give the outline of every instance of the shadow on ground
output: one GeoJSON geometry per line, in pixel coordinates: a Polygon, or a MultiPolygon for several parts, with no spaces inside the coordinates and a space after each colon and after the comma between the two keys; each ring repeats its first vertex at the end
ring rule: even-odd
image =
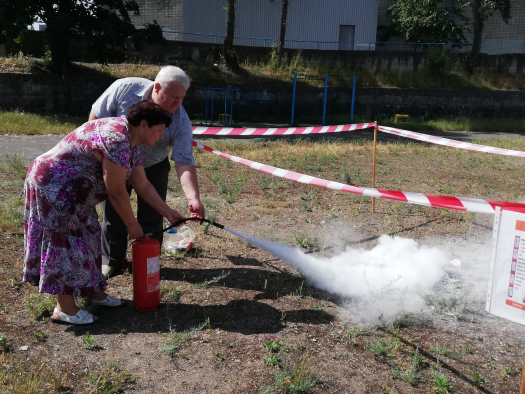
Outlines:
{"type": "MultiPolygon", "coordinates": [[[[279,310],[262,302],[251,300],[233,300],[224,305],[216,305],[204,306],[189,304],[173,304],[161,303],[156,311],[150,312],[138,312],[132,304],[112,309],[101,309],[96,313],[100,322],[87,326],[70,326],[65,331],[72,332],[79,337],[89,331],[90,335],[132,333],[168,333],[173,330],[179,332],[204,325],[208,326],[208,321],[212,329],[220,328],[225,331],[239,333],[246,335],[257,334],[275,334],[283,329],[281,322],[284,314],[279,310]]],[[[286,311],[286,323],[323,324],[329,323],[334,319],[331,315],[321,310],[305,310],[286,311]]]]}

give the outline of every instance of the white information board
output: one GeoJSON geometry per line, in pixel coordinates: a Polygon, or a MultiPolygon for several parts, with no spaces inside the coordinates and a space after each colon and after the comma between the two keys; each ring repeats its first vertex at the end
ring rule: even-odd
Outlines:
{"type": "Polygon", "coordinates": [[[506,210],[497,207],[494,218],[491,259],[486,310],[490,313],[510,320],[525,325],[525,213],[506,210]]]}

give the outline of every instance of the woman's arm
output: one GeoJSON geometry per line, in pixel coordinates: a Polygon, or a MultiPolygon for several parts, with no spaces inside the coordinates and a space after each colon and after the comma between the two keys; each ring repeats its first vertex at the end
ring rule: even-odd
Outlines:
{"type": "MultiPolygon", "coordinates": [[[[131,206],[129,195],[126,188],[126,178],[127,170],[104,157],[102,157],[103,178],[108,193],[108,197],[111,203],[127,228],[128,234],[131,239],[136,239],[143,236],[143,232],[142,228],[134,216],[131,206]]],[[[95,156],[97,160],[103,155],[96,151],[95,156]]]]}
{"type": "Polygon", "coordinates": [[[181,214],[169,207],[158,194],[156,190],[148,180],[145,174],[144,167],[140,165],[133,168],[133,171],[130,179],[133,187],[138,195],[148,204],[171,223],[184,218],[181,214]]]}

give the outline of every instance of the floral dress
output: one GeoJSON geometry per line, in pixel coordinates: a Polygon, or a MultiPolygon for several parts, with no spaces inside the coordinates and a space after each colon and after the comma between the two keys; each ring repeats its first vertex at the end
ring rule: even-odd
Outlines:
{"type": "Polygon", "coordinates": [[[85,123],[61,140],[54,148],[35,159],[29,168],[24,187],[25,210],[24,215],[24,272],[23,281],[39,287],[41,293],[59,294],[77,296],[88,296],[106,289],[107,283],[101,271],[101,231],[95,206],[109,197],[103,179],[102,164],[95,159],[93,151],[98,151],[106,158],[127,169],[126,183],[128,183],[134,166],[142,164],[139,147],[130,148],[129,133],[125,120],[121,118],[105,118],[85,123]]]}

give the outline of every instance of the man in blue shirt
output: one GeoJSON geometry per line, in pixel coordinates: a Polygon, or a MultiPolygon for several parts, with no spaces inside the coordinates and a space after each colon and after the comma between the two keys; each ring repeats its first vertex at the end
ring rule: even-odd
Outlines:
{"type": "MultiPolygon", "coordinates": [[[[115,81],[93,104],[89,120],[107,117],[124,117],[131,106],[143,100],[151,100],[173,114],[172,123],[163,133],[163,138],[151,147],[141,146],[142,160],[147,177],[162,198],[166,201],[168,178],[170,167],[168,156],[172,152],[171,158],[174,162],[177,175],[188,202],[189,209],[192,217],[205,218],[205,211],[200,199],[192,143],[192,125],[181,103],[190,85],[189,77],[179,67],[167,66],[161,69],[153,82],[143,78],[125,78],[115,81]]],[[[104,214],[102,230],[102,270],[104,275],[110,275],[125,262],[127,246],[127,229],[109,201],[104,202],[104,214]]],[[[153,233],[161,231],[163,227],[163,218],[141,198],[137,196],[137,218],[145,233],[153,233]]],[[[154,237],[162,244],[163,234],[154,237]]]]}

